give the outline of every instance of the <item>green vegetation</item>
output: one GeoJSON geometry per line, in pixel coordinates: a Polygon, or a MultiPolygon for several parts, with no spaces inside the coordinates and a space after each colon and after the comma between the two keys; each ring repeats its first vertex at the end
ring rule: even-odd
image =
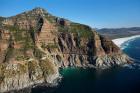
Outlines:
{"type": "Polygon", "coordinates": [[[18,75],[19,74],[27,73],[27,65],[26,64],[22,65],[22,64],[17,64],[16,67],[14,67],[14,65],[11,64],[7,64],[7,63],[0,63],[0,83],[2,83],[4,81],[4,78],[11,78],[11,77],[15,77],[15,75],[18,75]],[[16,68],[14,69],[14,68],[16,68]],[[16,70],[15,70],[16,69],[16,70]]]}
{"type": "Polygon", "coordinates": [[[21,29],[17,26],[16,25],[14,26],[5,25],[4,27],[3,25],[4,28],[10,31],[13,36],[15,41],[24,41],[26,37],[24,35],[26,30],[25,29],[21,29]]]}
{"type": "Polygon", "coordinates": [[[69,32],[74,33],[78,33],[78,35],[82,38],[92,38],[93,36],[92,30],[89,26],[83,25],[77,23],[73,23],[70,25],[70,28],[69,32]]]}
{"type": "Polygon", "coordinates": [[[92,29],[88,26],[76,23],[71,23],[69,27],[67,26],[58,26],[58,31],[61,32],[66,32],[78,34],[80,38],[87,38],[91,39],[93,36],[92,29]]]}
{"type": "Polygon", "coordinates": [[[43,42],[42,41],[41,48],[46,49],[47,47],[45,43],[43,42]]]}
{"type": "Polygon", "coordinates": [[[12,26],[8,25],[4,25],[3,27],[8,30],[14,32],[21,31],[25,31],[25,29],[21,29],[17,26],[16,25],[12,26]]]}
{"type": "Polygon", "coordinates": [[[30,49],[33,49],[35,47],[33,42],[27,37],[24,43],[24,51],[26,51],[30,49]]]}
{"type": "Polygon", "coordinates": [[[52,44],[50,43],[45,47],[49,48],[53,48],[51,49],[58,48],[58,45],[56,44],[52,44]]]}
{"type": "Polygon", "coordinates": [[[0,63],[0,84],[1,84],[5,77],[4,74],[6,67],[7,66],[3,63],[0,63]]]}
{"type": "Polygon", "coordinates": [[[37,62],[33,61],[34,62],[28,62],[28,67],[29,73],[29,77],[32,78],[32,77],[30,76],[35,75],[37,66],[38,66],[37,62]]]}
{"type": "Polygon", "coordinates": [[[17,73],[18,72],[20,74],[27,73],[28,69],[28,68],[27,64],[18,64],[17,68],[18,67],[17,73]]]}
{"type": "Polygon", "coordinates": [[[2,21],[6,18],[1,17],[0,16],[0,21],[2,21]]]}
{"type": "Polygon", "coordinates": [[[29,77],[33,80],[37,80],[42,79],[42,75],[41,72],[37,72],[41,70],[40,69],[39,65],[37,61],[31,61],[33,62],[28,62],[28,67],[29,77]],[[32,76],[36,76],[36,78],[35,78],[32,76]],[[38,74],[35,73],[40,73],[38,74]]]}
{"type": "Polygon", "coordinates": [[[2,26],[2,21],[6,18],[0,17],[0,18],[0,26],[2,26]]]}
{"type": "Polygon", "coordinates": [[[56,17],[51,15],[52,14],[46,14],[45,17],[50,23],[55,23],[56,21],[56,17]]]}
{"type": "Polygon", "coordinates": [[[56,44],[50,43],[46,45],[44,42],[42,42],[41,47],[41,48],[46,49],[47,48],[51,49],[58,48],[58,45],[56,44]]]}
{"type": "Polygon", "coordinates": [[[60,25],[59,27],[58,25],[58,32],[68,32],[68,27],[60,25]]]}
{"type": "Polygon", "coordinates": [[[27,30],[26,32],[25,39],[23,43],[24,44],[23,49],[24,47],[24,51],[26,51],[30,49],[33,49],[35,47],[34,40],[32,37],[32,33],[31,35],[27,30]]]}
{"type": "Polygon", "coordinates": [[[36,47],[35,46],[34,52],[34,56],[38,58],[38,59],[43,58],[41,57],[45,54],[41,51],[36,47]]]}
{"type": "Polygon", "coordinates": [[[41,61],[39,64],[43,72],[43,74],[46,78],[48,76],[46,75],[52,74],[56,73],[55,72],[53,64],[50,62],[48,61],[50,60],[44,60],[46,61],[41,61]]]}
{"type": "Polygon", "coordinates": [[[5,58],[5,60],[3,61],[8,62],[10,58],[12,58],[14,51],[14,49],[12,48],[8,48],[7,51],[5,58]]]}
{"type": "Polygon", "coordinates": [[[18,61],[25,60],[25,57],[23,55],[19,55],[17,56],[16,57],[17,62],[18,61]]]}
{"type": "Polygon", "coordinates": [[[29,33],[30,31],[30,35],[33,41],[34,44],[35,42],[35,33],[36,33],[34,28],[30,28],[29,33]]]}

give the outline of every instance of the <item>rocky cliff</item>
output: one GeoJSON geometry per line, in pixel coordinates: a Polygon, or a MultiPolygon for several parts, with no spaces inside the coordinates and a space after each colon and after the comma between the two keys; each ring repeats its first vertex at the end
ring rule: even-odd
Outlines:
{"type": "Polygon", "coordinates": [[[19,90],[27,87],[36,85],[41,83],[45,83],[51,85],[55,84],[55,82],[59,77],[59,68],[72,67],[86,67],[101,68],[112,67],[112,66],[125,64],[130,62],[129,57],[122,52],[111,40],[100,35],[95,31],[93,31],[91,27],[81,24],[72,22],[68,20],[62,18],[56,17],[50,14],[42,8],[36,8],[32,10],[22,13],[18,15],[6,18],[0,17],[0,92],[5,92],[13,90],[19,90]]]}

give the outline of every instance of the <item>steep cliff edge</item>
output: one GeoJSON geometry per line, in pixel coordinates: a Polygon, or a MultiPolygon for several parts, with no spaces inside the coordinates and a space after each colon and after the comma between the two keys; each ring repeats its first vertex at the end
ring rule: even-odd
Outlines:
{"type": "Polygon", "coordinates": [[[95,31],[94,31],[88,26],[81,24],[75,23],[65,19],[53,16],[43,9],[39,8],[36,8],[32,10],[12,17],[6,18],[1,17],[0,20],[0,92],[4,92],[13,90],[17,90],[21,89],[41,83],[54,84],[59,77],[59,68],[72,67],[87,67],[102,68],[111,67],[116,65],[120,65],[129,63],[130,61],[129,57],[122,52],[111,40],[100,35],[95,31]]]}

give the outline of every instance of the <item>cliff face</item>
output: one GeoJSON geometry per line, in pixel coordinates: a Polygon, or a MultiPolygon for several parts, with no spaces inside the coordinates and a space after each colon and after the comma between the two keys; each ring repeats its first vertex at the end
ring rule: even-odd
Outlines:
{"type": "Polygon", "coordinates": [[[26,87],[35,85],[41,83],[53,84],[59,77],[59,73],[57,69],[67,67],[90,67],[99,68],[110,67],[115,65],[119,65],[129,63],[129,57],[122,52],[111,40],[100,35],[95,31],[94,31],[88,26],[72,22],[68,20],[61,18],[53,16],[43,9],[39,8],[36,8],[32,10],[12,17],[6,18],[0,18],[0,92],[4,92],[14,90],[18,90],[26,87]]]}

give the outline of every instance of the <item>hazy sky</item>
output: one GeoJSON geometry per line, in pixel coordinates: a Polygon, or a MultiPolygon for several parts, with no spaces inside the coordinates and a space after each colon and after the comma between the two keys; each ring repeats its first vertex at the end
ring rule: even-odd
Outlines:
{"type": "Polygon", "coordinates": [[[29,10],[30,10],[36,7],[40,7],[44,8],[54,15],[61,17],[63,17],[73,21],[89,25],[93,27],[99,28],[103,28],[105,27],[110,28],[127,27],[140,26],[140,0],[0,0],[0,16],[12,16],[24,11],[29,10]]]}

